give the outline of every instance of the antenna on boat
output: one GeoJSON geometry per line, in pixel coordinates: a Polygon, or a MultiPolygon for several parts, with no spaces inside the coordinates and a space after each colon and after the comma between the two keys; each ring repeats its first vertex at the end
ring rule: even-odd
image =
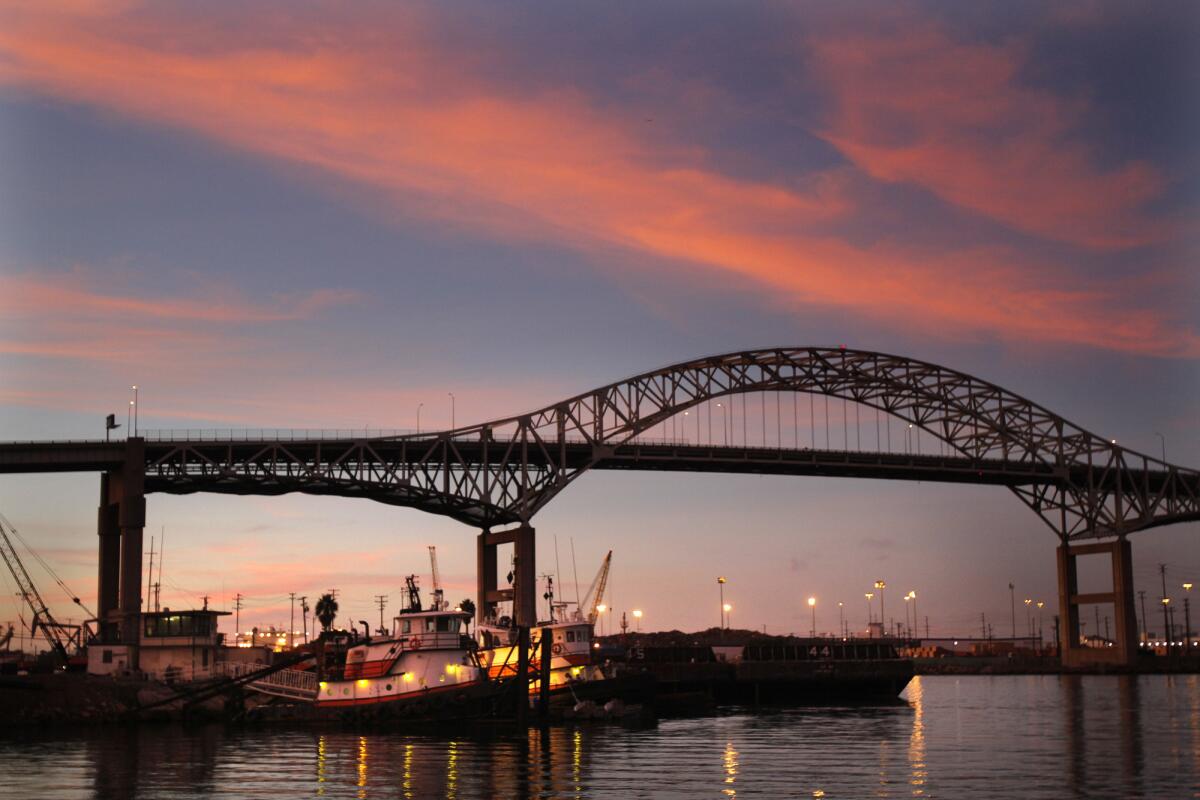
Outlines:
{"type": "Polygon", "coordinates": [[[553,585],[554,581],[553,575],[547,574],[543,574],[541,577],[546,580],[547,586],[547,590],[542,597],[547,600],[549,605],[550,613],[549,621],[552,623],[555,622],[555,614],[554,591],[553,585]]]}
{"type": "Polygon", "coordinates": [[[406,586],[405,591],[407,598],[407,611],[412,612],[420,612],[422,609],[418,585],[418,576],[414,574],[405,577],[406,586]]]}
{"type": "Polygon", "coordinates": [[[571,541],[572,562],[573,568],[576,612],[577,618],[581,614],[579,590],[579,585],[577,565],[573,535],[571,541]]]}

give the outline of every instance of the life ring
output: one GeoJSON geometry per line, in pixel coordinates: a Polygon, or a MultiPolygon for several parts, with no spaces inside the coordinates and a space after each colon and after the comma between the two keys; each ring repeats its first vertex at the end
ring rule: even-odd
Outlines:
{"type": "Polygon", "coordinates": [[[420,649],[421,645],[421,640],[418,636],[414,636],[409,639],[408,643],[410,649],[415,650],[420,649]]]}
{"type": "Polygon", "coordinates": [[[555,656],[561,654],[563,649],[561,643],[554,643],[552,646],[552,652],[555,656]]]}

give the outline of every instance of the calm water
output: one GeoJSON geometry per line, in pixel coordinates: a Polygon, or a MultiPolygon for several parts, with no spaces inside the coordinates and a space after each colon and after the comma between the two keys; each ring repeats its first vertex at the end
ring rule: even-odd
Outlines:
{"type": "Polygon", "coordinates": [[[1166,798],[1200,798],[1200,677],[971,677],[919,677],[896,705],[865,708],[802,709],[667,721],[644,731],[613,727],[553,728],[545,732],[431,738],[347,731],[247,730],[215,726],[193,729],[158,727],[0,740],[0,798],[230,798],[723,797],[1166,798]]]}

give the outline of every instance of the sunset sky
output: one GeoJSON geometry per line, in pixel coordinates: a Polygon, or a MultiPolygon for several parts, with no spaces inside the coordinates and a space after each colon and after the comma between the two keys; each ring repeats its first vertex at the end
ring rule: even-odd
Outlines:
{"type": "MultiPolygon", "coordinates": [[[[766,346],[839,345],[909,355],[988,379],[1129,447],[1200,467],[1200,59],[1200,13],[1194,3],[696,3],[560,4],[108,3],[0,3],[0,439],[99,438],[108,412],[124,420],[131,384],[139,384],[142,428],[414,428],[449,427],[451,392],[459,425],[518,413],[635,373],[709,354],[766,346]]],[[[644,628],[702,628],[717,623],[717,574],[727,575],[734,625],[807,631],[806,596],[818,596],[821,629],[836,628],[838,599],[859,627],[872,581],[888,580],[888,617],[901,618],[901,594],[914,588],[934,634],[977,631],[981,611],[1008,635],[1009,589],[1054,603],[1053,534],[1009,492],[997,488],[851,480],[597,473],[586,475],[538,515],[539,571],[555,571],[554,537],[567,582],[572,539],[585,589],[606,550],[614,549],[613,608],[645,610],[644,628]]],[[[342,499],[150,496],[146,536],[166,534],[165,602],[175,608],[247,595],[242,625],[287,623],[287,596],[340,588],[345,621],[377,618],[373,594],[399,599],[404,573],[429,571],[425,546],[436,543],[452,599],[473,591],[474,531],[416,511],[342,499]]],[[[95,598],[97,475],[0,476],[0,510],[84,598],[95,598]]],[[[1200,579],[1200,525],[1190,523],[1135,535],[1135,582],[1156,599],[1161,561],[1171,584],[1200,579]]],[[[17,617],[10,576],[0,574],[0,624],[17,617]]]]}

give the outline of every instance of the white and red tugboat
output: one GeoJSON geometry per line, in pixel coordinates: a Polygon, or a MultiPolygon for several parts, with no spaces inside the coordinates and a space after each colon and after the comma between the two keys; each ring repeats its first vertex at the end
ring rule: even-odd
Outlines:
{"type": "Polygon", "coordinates": [[[471,614],[449,608],[438,591],[430,608],[423,608],[415,576],[407,577],[407,605],[393,621],[391,634],[359,637],[344,632],[324,635],[317,648],[318,690],[313,704],[318,717],[331,716],[359,721],[399,719],[445,721],[502,714],[507,680],[492,678],[478,660],[474,643],[464,631],[471,614]]]}

